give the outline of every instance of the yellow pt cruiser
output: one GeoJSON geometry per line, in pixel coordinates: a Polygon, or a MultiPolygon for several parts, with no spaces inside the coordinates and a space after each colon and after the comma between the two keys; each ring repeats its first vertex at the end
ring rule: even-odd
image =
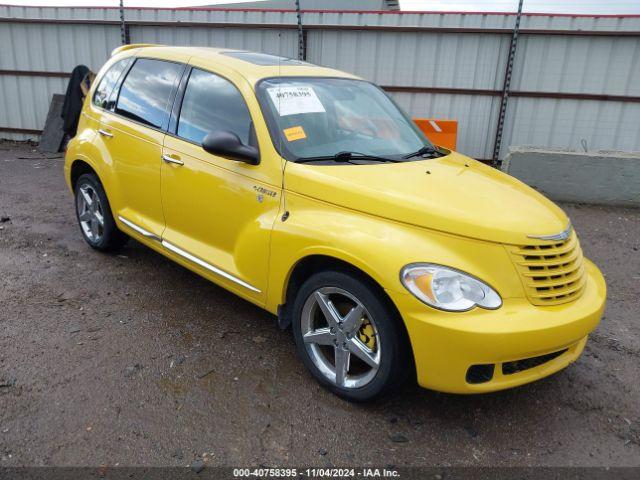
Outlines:
{"type": "Polygon", "coordinates": [[[606,283],[596,266],[584,258],[576,235],[563,211],[537,192],[509,176],[462,155],[431,144],[408,117],[378,86],[349,74],[295,60],[253,52],[204,48],[133,45],[118,48],[98,75],[85,102],[77,134],[67,146],[65,178],[75,197],[77,217],[83,237],[92,248],[105,251],[120,247],[129,236],[277,316],[280,327],[292,326],[298,353],[308,370],[322,385],[343,398],[362,402],[392,390],[412,375],[421,386],[445,392],[466,393],[487,392],[516,386],[550,375],[577,360],[603,313],[606,283]]]}

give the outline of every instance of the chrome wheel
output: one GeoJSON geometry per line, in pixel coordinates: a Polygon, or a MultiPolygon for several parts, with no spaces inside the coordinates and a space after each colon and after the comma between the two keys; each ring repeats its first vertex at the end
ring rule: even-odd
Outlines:
{"type": "Polygon", "coordinates": [[[363,387],[372,381],[379,369],[381,357],[381,346],[375,321],[361,302],[354,296],[345,290],[335,287],[323,287],[314,291],[308,298],[303,306],[301,320],[301,331],[306,351],[314,364],[326,378],[337,386],[351,389],[363,387]]]}
{"type": "Polygon", "coordinates": [[[89,184],[85,183],[79,187],[76,196],[76,205],[79,222],[83,232],[86,237],[91,243],[96,244],[100,242],[104,235],[104,220],[103,209],[98,195],[95,189],[89,184]]]}

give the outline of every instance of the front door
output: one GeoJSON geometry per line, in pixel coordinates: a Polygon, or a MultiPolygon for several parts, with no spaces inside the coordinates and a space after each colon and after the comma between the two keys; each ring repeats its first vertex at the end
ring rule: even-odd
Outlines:
{"type": "Polygon", "coordinates": [[[279,208],[280,189],[264,182],[260,165],[250,165],[209,154],[201,148],[203,137],[215,130],[227,130],[237,134],[244,144],[256,145],[251,116],[242,95],[231,82],[210,72],[194,68],[191,72],[184,93],[175,135],[167,135],[164,143],[162,173],[162,198],[166,227],[163,236],[163,244],[210,279],[241,295],[258,303],[265,301],[270,233],[279,208]]]}
{"type": "Polygon", "coordinates": [[[136,60],[127,75],[120,89],[114,112],[106,111],[102,114],[99,132],[112,162],[116,180],[114,205],[117,209],[114,214],[121,222],[139,233],[160,238],[164,227],[164,219],[161,202],[160,185],[162,146],[164,135],[163,129],[168,121],[171,97],[175,92],[180,75],[184,69],[184,64],[141,58],[136,60]]]}

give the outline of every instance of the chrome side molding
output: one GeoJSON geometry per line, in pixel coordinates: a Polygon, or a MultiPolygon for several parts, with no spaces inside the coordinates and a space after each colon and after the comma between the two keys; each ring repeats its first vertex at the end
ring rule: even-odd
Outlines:
{"type": "Polygon", "coordinates": [[[259,289],[217,267],[206,262],[184,250],[162,239],[162,245],[169,250],[210,271],[218,275],[242,286],[252,291],[259,293],[261,292],[259,289]]]}
{"type": "Polygon", "coordinates": [[[215,266],[206,262],[175,245],[172,244],[121,216],[118,217],[120,221],[135,231],[148,238],[161,242],[162,246],[171,251],[210,271],[250,290],[257,293],[261,293],[261,290],[215,266]]]}
{"type": "Polygon", "coordinates": [[[135,231],[146,237],[157,241],[161,241],[161,238],[153,233],[148,231],[132,222],[121,216],[118,216],[118,219],[123,223],[135,231]]]}

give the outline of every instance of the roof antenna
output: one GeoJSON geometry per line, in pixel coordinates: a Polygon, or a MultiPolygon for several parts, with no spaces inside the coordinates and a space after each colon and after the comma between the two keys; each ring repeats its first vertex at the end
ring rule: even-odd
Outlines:
{"type": "MultiPolygon", "coordinates": [[[[282,136],[280,132],[278,132],[279,146],[278,150],[280,154],[281,162],[282,174],[281,181],[281,185],[283,208],[284,212],[281,218],[282,222],[286,221],[289,217],[290,213],[287,208],[286,197],[286,192],[285,179],[286,169],[288,162],[282,155],[282,136]]],[[[280,94],[281,82],[281,65],[282,57],[279,53],[278,58],[278,89],[280,94]]],[[[281,95],[278,95],[278,101],[277,112],[280,116],[280,109],[281,95]]],[[[281,33],[278,33],[279,40],[281,37],[281,33]]]]}

